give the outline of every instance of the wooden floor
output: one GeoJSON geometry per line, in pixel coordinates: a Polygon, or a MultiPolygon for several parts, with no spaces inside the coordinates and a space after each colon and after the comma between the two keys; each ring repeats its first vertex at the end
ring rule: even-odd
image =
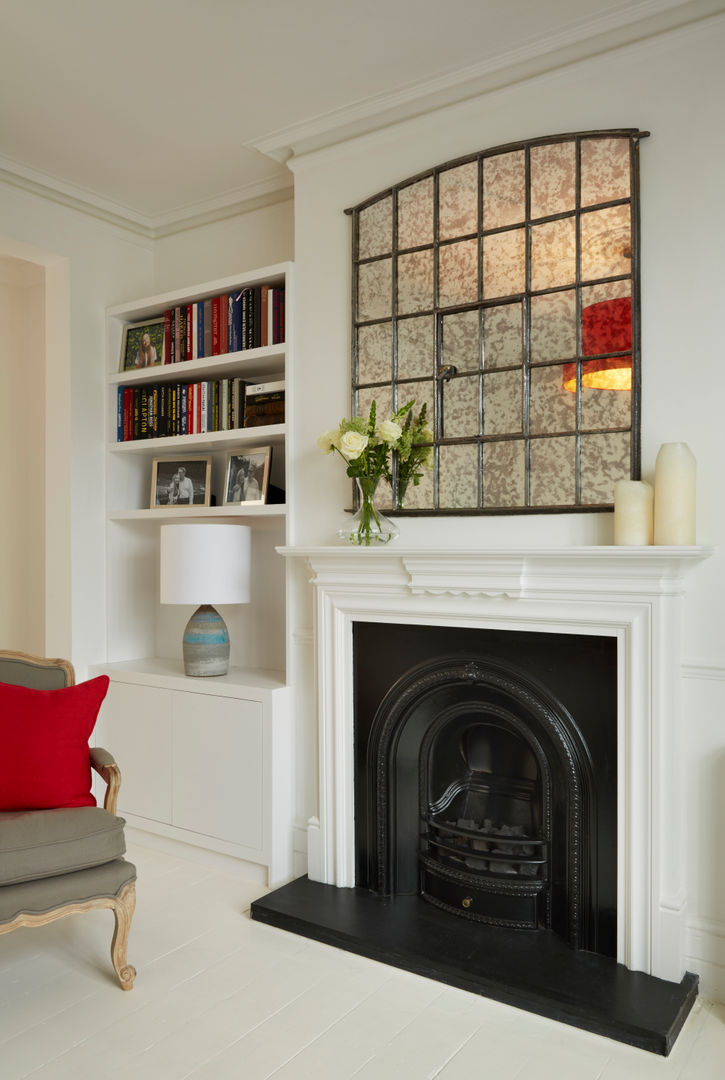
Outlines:
{"type": "Polygon", "coordinates": [[[108,1080],[113,1077],[153,1080],[265,1080],[434,1080],[509,1080],[534,1074],[538,1080],[725,1080],[725,1007],[699,1000],[668,1060],[250,921],[247,906],[263,890],[232,873],[136,846],[128,853],[139,869],[138,899],[128,956],[139,972],[134,990],[126,994],[116,987],[108,954],[113,920],[109,911],[71,917],[51,926],[0,936],[0,1080],[108,1080]]]}

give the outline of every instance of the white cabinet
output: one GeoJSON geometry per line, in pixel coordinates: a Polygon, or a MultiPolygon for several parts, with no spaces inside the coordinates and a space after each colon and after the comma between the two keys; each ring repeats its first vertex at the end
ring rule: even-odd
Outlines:
{"type": "Polygon", "coordinates": [[[96,742],[112,750],[123,774],[118,810],[130,824],[145,830],[267,866],[270,886],[289,880],[292,874],[291,747],[288,689],[279,676],[233,670],[227,676],[210,679],[191,679],[183,676],[181,664],[158,660],[142,665],[98,665],[93,673],[107,672],[112,681],[97,724],[96,742]]]}

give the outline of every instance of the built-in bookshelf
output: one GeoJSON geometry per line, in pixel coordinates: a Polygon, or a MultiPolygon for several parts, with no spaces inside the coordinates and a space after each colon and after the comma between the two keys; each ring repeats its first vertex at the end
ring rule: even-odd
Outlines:
{"type": "Polygon", "coordinates": [[[112,680],[99,734],[119,751],[128,785],[124,813],[137,826],[268,865],[271,880],[286,876],[291,845],[289,798],[279,794],[289,787],[289,697],[286,669],[286,566],[275,550],[289,541],[286,498],[289,408],[281,415],[280,386],[289,403],[292,378],[292,266],[284,263],[116,306],[107,311],[106,386],[106,510],[108,610],[106,661],[93,669],[107,672],[112,680]],[[162,524],[218,520],[252,527],[252,602],[221,609],[229,628],[232,652],[230,675],[219,679],[187,679],[182,672],[181,637],[190,611],[159,603],[159,537],[162,524]],[[225,428],[171,434],[145,431],[143,437],[131,437],[120,422],[119,408],[124,390],[141,391],[148,404],[150,388],[210,385],[219,380],[240,380],[246,386],[274,385],[276,411],[269,418],[257,403],[254,427],[246,428],[242,406],[225,397],[225,428]],[[169,363],[169,311],[199,312],[210,300],[241,296],[260,297],[263,290],[278,302],[267,333],[248,336],[237,349],[230,330],[225,351],[199,356],[199,330],[187,327],[188,358],[169,363]],[[211,458],[209,499],[203,504],[161,505],[152,493],[153,463],[211,458]],[[229,457],[272,448],[267,502],[225,504],[229,457]],[[218,789],[235,790],[235,762],[252,777],[263,777],[263,798],[249,820],[240,820],[245,806],[218,796],[218,789]],[[130,331],[146,323],[165,330],[165,342],[155,338],[152,366],[134,367],[130,331]],[[235,747],[222,783],[215,782],[216,744],[202,754],[205,730],[235,747]],[[200,792],[188,805],[180,796],[196,760],[201,763],[200,792]],[[147,751],[152,744],[162,780],[149,790],[147,751]]]}

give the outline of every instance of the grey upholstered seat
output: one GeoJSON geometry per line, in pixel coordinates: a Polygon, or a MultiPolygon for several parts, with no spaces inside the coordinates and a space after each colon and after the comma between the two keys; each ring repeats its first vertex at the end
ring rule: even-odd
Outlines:
{"type": "MultiPolygon", "coordinates": [[[[39,926],[67,915],[103,907],[114,910],[116,926],[110,951],[122,989],[131,989],[136,972],[126,961],[128,934],[135,904],[135,867],[123,858],[125,851],[124,820],[114,814],[121,774],[110,753],[99,748],[89,750],[90,763],[108,784],[104,808],[86,807],[0,812],[0,935],[22,926],[39,926]]],[[[73,665],[64,660],[47,660],[16,653],[0,652],[0,681],[39,690],[54,690],[75,684],[73,665]]]]}

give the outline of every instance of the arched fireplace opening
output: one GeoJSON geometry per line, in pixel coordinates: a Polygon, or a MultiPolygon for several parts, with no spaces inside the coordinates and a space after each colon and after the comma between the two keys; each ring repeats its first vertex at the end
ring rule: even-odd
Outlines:
{"type": "Polygon", "coordinates": [[[528,931],[551,930],[573,946],[615,956],[616,913],[611,907],[616,874],[616,844],[612,816],[616,795],[616,761],[615,643],[568,636],[564,643],[551,634],[509,635],[459,629],[441,634],[438,628],[358,624],[354,635],[359,688],[357,797],[358,883],[383,897],[417,894],[447,917],[528,931]],[[569,707],[582,708],[581,681],[587,682],[590,699],[588,722],[580,725],[569,707]],[[432,648],[432,630],[449,652],[425,656],[432,648]],[[368,723],[365,715],[377,695],[378,701],[368,723]],[[595,731],[591,747],[583,729],[595,731]],[[557,654],[569,664],[552,663],[557,654]],[[570,667],[569,690],[563,689],[570,667]],[[611,879],[600,884],[602,871],[611,879]]]}

